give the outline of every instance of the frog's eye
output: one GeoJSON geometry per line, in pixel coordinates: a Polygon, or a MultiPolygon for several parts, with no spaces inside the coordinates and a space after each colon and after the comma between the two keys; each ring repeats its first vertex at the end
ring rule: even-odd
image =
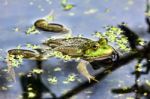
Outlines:
{"type": "Polygon", "coordinates": [[[97,43],[92,46],[93,49],[97,49],[99,46],[99,44],[97,43]]]}
{"type": "Polygon", "coordinates": [[[94,50],[96,48],[98,47],[95,45],[93,45],[94,50]]]}

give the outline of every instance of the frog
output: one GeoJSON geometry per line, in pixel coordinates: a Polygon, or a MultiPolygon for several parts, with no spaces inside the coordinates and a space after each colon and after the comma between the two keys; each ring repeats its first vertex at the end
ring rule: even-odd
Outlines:
{"type": "Polygon", "coordinates": [[[68,28],[60,24],[56,23],[49,23],[44,19],[38,19],[34,24],[34,25],[37,29],[49,32],[57,33],[61,33],[59,32],[64,33],[66,33],[70,31],[67,29],[68,28]]]}
{"type": "Polygon", "coordinates": [[[69,38],[62,38],[52,39],[52,38],[47,40],[43,42],[41,47],[37,49],[32,50],[20,49],[12,49],[8,51],[8,56],[11,55],[22,55],[23,57],[24,58],[38,60],[43,60],[47,59],[51,57],[56,57],[49,53],[54,53],[55,51],[60,52],[64,55],[67,55],[71,57],[71,60],[75,60],[78,62],[77,67],[76,67],[80,74],[87,78],[90,83],[91,81],[92,80],[98,82],[98,81],[95,77],[90,74],[87,68],[87,65],[90,65],[90,62],[97,61],[99,61],[104,60],[108,58],[113,58],[115,55],[116,60],[118,60],[119,56],[116,50],[109,44],[108,45],[108,40],[105,38],[100,38],[99,40],[95,41],[87,38],[81,37],[73,37],[69,38]]]}

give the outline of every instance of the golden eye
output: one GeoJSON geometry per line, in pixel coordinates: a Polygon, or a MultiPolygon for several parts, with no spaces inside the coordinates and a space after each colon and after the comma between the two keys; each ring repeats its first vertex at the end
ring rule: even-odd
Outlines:
{"type": "Polygon", "coordinates": [[[95,43],[92,47],[94,48],[92,49],[97,49],[99,46],[98,42],[96,45],[95,43]]]}
{"type": "Polygon", "coordinates": [[[95,49],[98,47],[95,45],[92,47],[95,49]]]}

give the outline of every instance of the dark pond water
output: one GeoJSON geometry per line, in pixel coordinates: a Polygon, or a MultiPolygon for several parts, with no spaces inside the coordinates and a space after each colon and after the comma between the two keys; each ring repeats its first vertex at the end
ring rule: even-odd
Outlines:
{"type": "MultiPolygon", "coordinates": [[[[26,35],[25,32],[28,28],[32,26],[37,19],[42,18],[46,16],[53,11],[54,18],[54,22],[62,24],[66,26],[71,29],[73,36],[77,36],[77,35],[81,34],[85,37],[93,39],[98,39],[94,37],[93,38],[92,33],[96,31],[105,31],[103,27],[109,25],[115,25],[119,24],[123,22],[127,23],[130,28],[139,33],[139,35],[148,41],[150,36],[147,32],[147,26],[145,22],[145,16],[144,14],[145,10],[146,0],[81,0],[68,0],[69,3],[75,5],[75,7],[68,11],[64,11],[61,5],[61,0],[0,0],[0,13],[1,11],[0,20],[0,35],[1,33],[0,40],[0,54],[4,57],[6,57],[6,54],[9,49],[16,48],[16,46],[21,45],[23,46],[28,43],[35,44],[39,44],[46,39],[57,34],[52,34],[45,32],[38,34],[26,35]]],[[[114,88],[130,86],[135,85],[135,76],[130,73],[134,71],[134,67],[137,61],[135,60],[116,70],[107,76],[100,82],[91,87],[84,90],[75,95],[72,99],[80,99],[78,98],[85,99],[134,99],[135,95],[135,92],[124,94],[115,94],[110,91],[114,88]]],[[[87,80],[79,74],[76,69],[77,63],[71,62],[63,62],[62,60],[58,60],[54,58],[42,62],[42,67],[45,72],[41,75],[42,79],[42,83],[58,97],[62,95],[62,93],[66,92],[71,89],[78,85],[82,82],[87,80]],[[75,81],[68,84],[64,84],[63,82],[70,73],[76,74],[79,81],[75,81]],[[57,84],[51,84],[48,80],[49,78],[56,76],[58,80],[57,84]],[[59,72],[55,72],[53,68],[60,67],[62,70],[59,72]]],[[[16,76],[16,82],[6,80],[10,76],[4,70],[7,66],[5,62],[1,61],[0,64],[0,84],[1,89],[0,94],[0,99],[22,99],[21,94],[23,93],[21,84],[19,76],[16,76]]],[[[16,73],[27,73],[31,70],[37,66],[36,61],[25,60],[23,64],[20,67],[15,69],[16,73]]],[[[149,75],[145,75],[140,78],[140,83],[150,80],[150,73],[149,75]]],[[[52,97],[48,92],[44,92],[44,97],[52,97]]],[[[96,71],[89,67],[90,71],[94,73],[102,70],[101,69],[96,71]]]]}

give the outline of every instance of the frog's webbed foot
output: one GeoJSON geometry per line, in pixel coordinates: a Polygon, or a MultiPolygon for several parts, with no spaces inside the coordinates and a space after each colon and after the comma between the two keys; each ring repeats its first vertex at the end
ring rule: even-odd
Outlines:
{"type": "Polygon", "coordinates": [[[89,62],[82,60],[81,60],[78,65],[77,68],[78,71],[85,77],[89,80],[90,83],[92,79],[93,80],[97,82],[99,81],[95,79],[95,77],[90,74],[87,69],[86,65],[90,63],[89,62]]]}
{"type": "Polygon", "coordinates": [[[8,68],[8,70],[7,70],[10,75],[15,82],[16,80],[15,75],[16,77],[14,69],[12,65],[12,61],[10,59],[9,54],[7,54],[7,59],[6,60],[8,68]]]}
{"type": "Polygon", "coordinates": [[[98,82],[100,82],[96,79],[95,78],[95,77],[91,75],[90,74],[87,78],[90,84],[91,80],[98,82]]]}

